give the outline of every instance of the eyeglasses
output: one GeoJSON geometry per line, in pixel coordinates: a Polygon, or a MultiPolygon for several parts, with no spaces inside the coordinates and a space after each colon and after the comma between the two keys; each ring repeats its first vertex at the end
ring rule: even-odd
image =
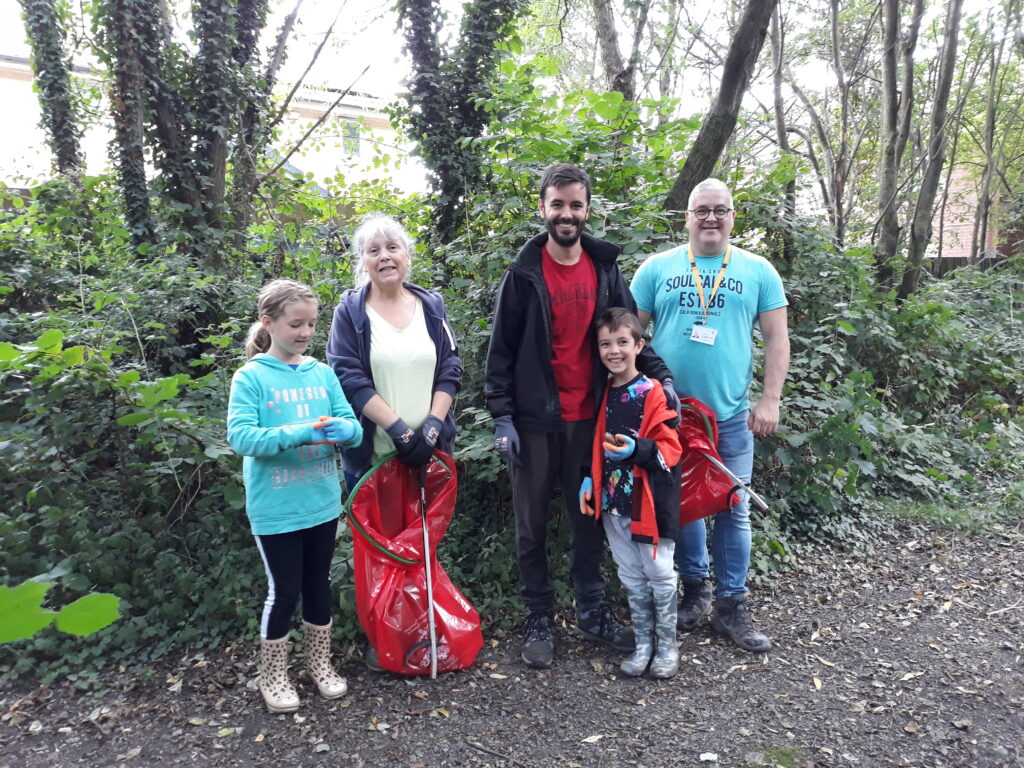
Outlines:
{"type": "Polygon", "coordinates": [[[721,219],[734,210],[721,205],[714,208],[701,207],[688,212],[693,214],[700,220],[706,220],[711,213],[713,213],[716,219],[721,219]]]}

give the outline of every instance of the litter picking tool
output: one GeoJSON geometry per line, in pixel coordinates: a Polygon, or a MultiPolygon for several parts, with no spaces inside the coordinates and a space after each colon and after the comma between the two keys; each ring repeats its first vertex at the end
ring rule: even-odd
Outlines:
{"type": "Polygon", "coordinates": [[[437,671],[437,641],[434,614],[433,580],[432,569],[432,551],[430,546],[427,519],[426,486],[426,478],[429,462],[418,470],[418,477],[420,488],[420,507],[422,530],[426,584],[431,670],[430,675],[431,679],[436,679],[437,671]]]}
{"type": "Polygon", "coordinates": [[[765,500],[750,488],[748,484],[741,479],[734,473],[723,463],[713,456],[701,451],[704,457],[716,467],[724,473],[736,484],[749,494],[749,498],[762,510],[766,512],[769,508],[765,500]]]}

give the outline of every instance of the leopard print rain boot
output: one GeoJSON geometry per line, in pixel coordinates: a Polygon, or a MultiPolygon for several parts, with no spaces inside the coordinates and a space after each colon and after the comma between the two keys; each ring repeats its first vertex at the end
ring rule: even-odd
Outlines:
{"type": "Polygon", "coordinates": [[[331,663],[331,622],[324,626],[313,625],[303,620],[303,627],[306,644],[306,667],[309,674],[322,696],[327,699],[338,699],[348,691],[347,680],[336,673],[331,663]]]}
{"type": "Polygon", "coordinates": [[[295,712],[299,706],[299,698],[297,692],[288,680],[288,636],[273,640],[261,639],[260,647],[261,653],[261,667],[259,689],[269,711],[275,714],[295,712]]]}

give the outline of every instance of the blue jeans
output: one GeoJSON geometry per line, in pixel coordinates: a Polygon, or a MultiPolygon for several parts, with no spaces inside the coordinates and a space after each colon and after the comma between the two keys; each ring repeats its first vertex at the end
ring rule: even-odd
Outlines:
{"type": "MultiPolygon", "coordinates": [[[[713,567],[716,579],[715,597],[722,598],[748,592],[745,584],[751,549],[751,531],[749,505],[746,493],[740,491],[740,501],[729,510],[714,514],[712,538],[713,567]]],[[[751,480],[753,464],[753,434],[747,426],[749,411],[745,410],[739,414],[719,423],[719,438],[718,449],[722,461],[730,470],[747,483],[751,480]]],[[[678,534],[675,555],[680,577],[708,578],[709,562],[705,520],[698,520],[681,527],[678,534]]]]}

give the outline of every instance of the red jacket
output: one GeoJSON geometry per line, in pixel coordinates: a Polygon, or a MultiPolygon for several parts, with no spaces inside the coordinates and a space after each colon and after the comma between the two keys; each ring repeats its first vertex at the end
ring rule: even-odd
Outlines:
{"type": "MultiPolygon", "coordinates": [[[[680,461],[682,451],[677,432],[678,416],[666,403],[664,391],[660,382],[652,379],[653,389],[646,394],[642,423],[636,441],[636,449],[632,457],[634,482],[632,497],[631,532],[633,541],[657,545],[659,538],[673,538],[678,528],[680,501],[680,461]]],[[[604,453],[603,440],[606,428],[608,386],[606,386],[597,415],[591,465],[591,476],[594,481],[596,519],[600,519],[604,453]]]]}

